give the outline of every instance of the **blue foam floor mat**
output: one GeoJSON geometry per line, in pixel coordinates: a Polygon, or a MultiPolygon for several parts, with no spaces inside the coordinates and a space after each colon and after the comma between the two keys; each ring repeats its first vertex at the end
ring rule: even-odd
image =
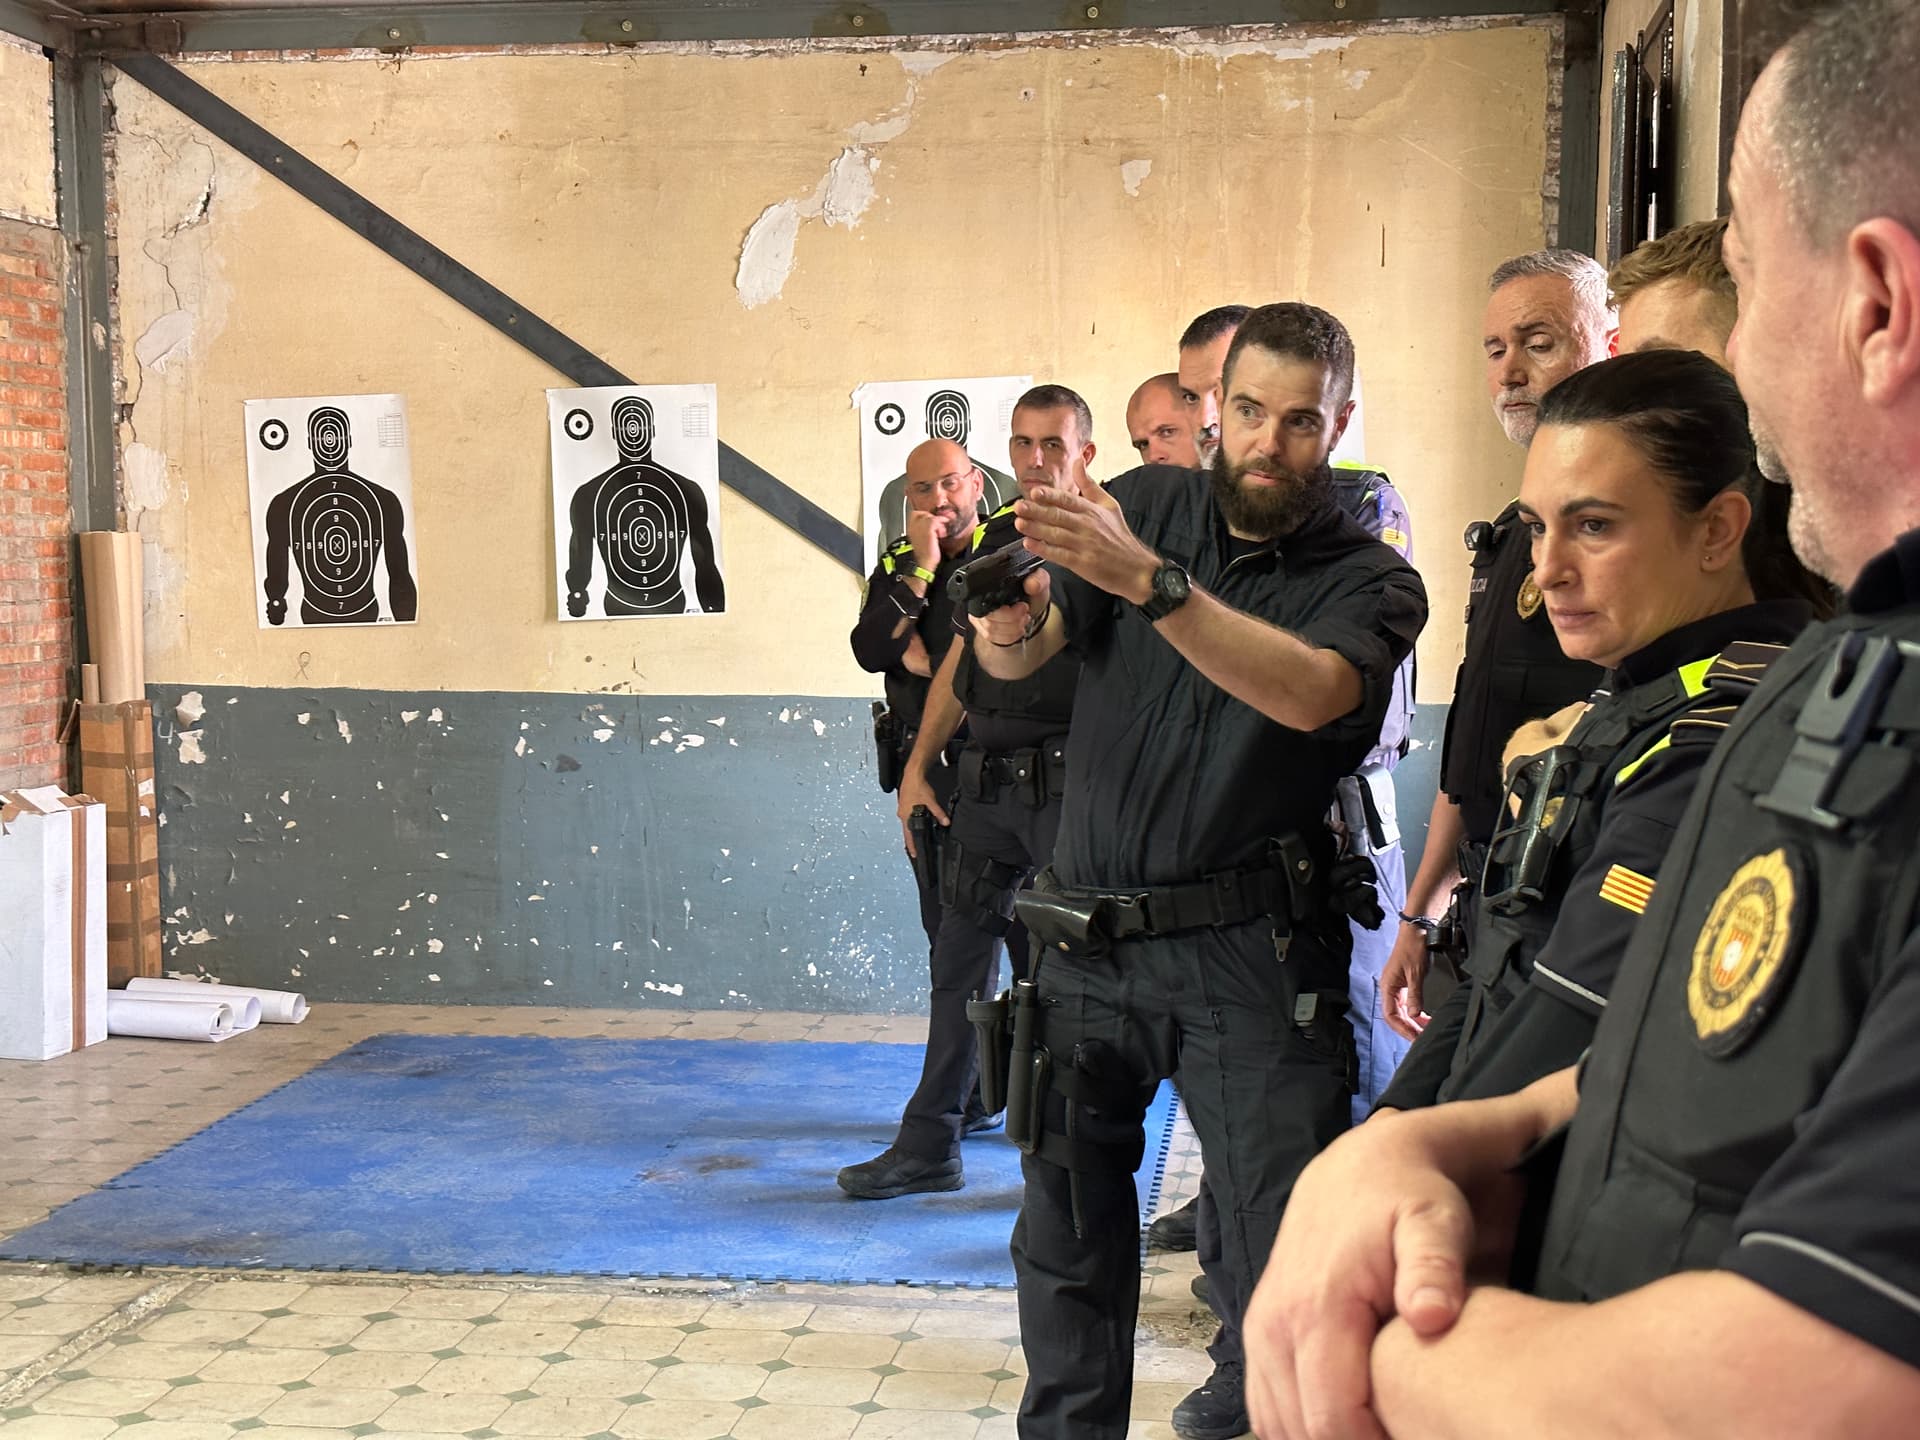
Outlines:
{"type": "MultiPolygon", "coordinates": [[[[875,1043],[626,1040],[395,1035],[373,1036],[0,1244],[0,1258],[68,1263],[436,1273],[525,1273],[1006,1287],[1014,1282],[1007,1246],[1021,1193],[1018,1151],[999,1132],[966,1141],[964,1190],[877,1202],[851,1201],[834,1184],[835,1171],[884,1149],[920,1073],[921,1047],[875,1043]]],[[[1155,1205],[1176,1101],[1164,1085],[1148,1115],[1146,1157],[1137,1180],[1144,1217],[1155,1205]]]]}

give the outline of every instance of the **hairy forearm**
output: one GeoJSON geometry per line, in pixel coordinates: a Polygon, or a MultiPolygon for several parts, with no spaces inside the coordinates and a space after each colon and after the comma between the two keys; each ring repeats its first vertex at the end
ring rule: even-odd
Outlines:
{"type": "Polygon", "coordinates": [[[1458,847],[1465,834],[1465,823],[1459,807],[1443,790],[1435,795],[1420,865],[1407,888],[1406,902],[1407,914],[1433,915],[1445,905],[1448,895],[1459,878],[1458,847]]]}
{"type": "Polygon", "coordinates": [[[1317,730],[1352,712],[1364,699],[1360,675],[1348,661],[1333,651],[1319,649],[1288,632],[1227,605],[1196,587],[1187,603],[1156,623],[1156,629],[1198,670],[1220,688],[1283,726],[1300,731],[1317,730]]]}
{"type": "Polygon", "coordinates": [[[1422,1340],[1403,1322],[1390,1323],[1375,1342],[1371,1365],[1375,1412],[1394,1440],[1768,1440],[1803,1440],[1810,1436],[1844,1436],[1851,1440],[1892,1440],[1910,1434],[1920,1374],[1735,1274],[1710,1271],[1675,1275],[1598,1305],[1559,1304],[1491,1287],[1474,1291],[1455,1326],[1432,1340],[1422,1340]]]}

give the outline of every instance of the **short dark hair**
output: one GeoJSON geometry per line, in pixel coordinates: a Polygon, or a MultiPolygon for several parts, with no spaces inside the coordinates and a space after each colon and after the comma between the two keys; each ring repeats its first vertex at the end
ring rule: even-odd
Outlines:
{"type": "Polygon", "coordinates": [[[1239,327],[1252,312],[1253,307],[1240,304],[1230,304],[1211,309],[1196,317],[1186,328],[1179,339],[1178,348],[1184,350],[1208,345],[1239,327]]]}
{"type": "Polygon", "coordinates": [[[1803,598],[1823,614],[1833,613],[1834,592],[1799,561],[1787,537],[1791,490],[1768,482],[1758,469],[1746,405],[1732,376],[1716,362],[1692,350],[1653,349],[1607,359],[1574,373],[1548,391],[1539,402],[1538,422],[1542,427],[1600,424],[1614,426],[1664,480],[1677,512],[1693,516],[1725,490],[1736,489],[1748,497],[1754,514],[1741,548],[1748,579],[1758,600],[1803,598]]]}
{"type": "Polygon", "coordinates": [[[1785,46],[1778,105],[1771,117],[1771,137],[1784,156],[1783,178],[1792,209],[1803,233],[1824,244],[1873,215],[1887,215],[1920,235],[1920,29],[1920,8],[1910,0],[1844,0],[1815,17],[1785,46]]]}
{"type": "Polygon", "coordinates": [[[1344,405],[1351,394],[1355,369],[1355,348],[1346,327],[1331,313],[1306,303],[1288,302],[1263,306],[1250,312],[1241,324],[1227,355],[1222,375],[1223,394],[1240,353],[1253,346],[1282,357],[1323,364],[1336,382],[1340,404],[1344,405]]]}
{"type": "Polygon", "coordinates": [[[1015,404],[1014,410],[1070,408],[1074,414],[1080,442],[1084,444],[1092,438],[1093,421],[1089,405],[1077,392],[1063,385],[1049,383],[1034,386],[1024,393],[1015,404]]]}
{"type": "Polygon", "coordinates": [[[1613,304],[1617,307],[1640,291],[1670,279],[1684,279],[1724,301],[1730,315],[1737,305],[1737,290],[1721,253],[1728,220],[1722,217],[1681,226],[1640,245],[1617,262],[1607,277],[1613,304]]]}

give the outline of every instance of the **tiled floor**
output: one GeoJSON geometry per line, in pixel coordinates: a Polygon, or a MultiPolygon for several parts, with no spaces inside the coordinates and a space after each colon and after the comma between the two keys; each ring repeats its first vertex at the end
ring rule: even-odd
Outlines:
{"type": "MultiPolygon", "coordinates": [[[[1012,1436],[1024,1369],[1012,1294],[906,1288],[320,1275],[159,1270],[99,1273],[0,1262],[0,1440],[332,1440],[373,1434],[411,1440],[491,1437],[836,1440],[953,1440],[1012,1436]]],[[[322,1006],[300,1027],[267,1027],[219,1046],[119,1039],[43,1065],[0,1061],[0,1236],[15,1231],[369,1035],[384,1032],[922,1042],[924,1022],[902,1018],[700,1012],[322,1006]]],[[[1166,1440],[1171,1406],[1208,1373],[1205,1312],[1190,1297],[1193,1257],[1153,1255],[1145,1277],[1132,1435],[1166,1440]]],[[[1198,1151],[1183,1123],[1174,1136],[1161,1207],[1181,1203],[1197,1183],[1198,1151]]]]}

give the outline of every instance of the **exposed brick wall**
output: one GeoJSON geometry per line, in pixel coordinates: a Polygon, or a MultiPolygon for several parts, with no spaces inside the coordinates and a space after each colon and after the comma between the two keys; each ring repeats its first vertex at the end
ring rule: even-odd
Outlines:
{"type": "Polygon", "coordinates": [[[63,282],[64,244],[57,231],[0,216],[0,788],[65,782],[65,755],[56,740],[73,687],[72,522],[69,488],[63,282]]]}

